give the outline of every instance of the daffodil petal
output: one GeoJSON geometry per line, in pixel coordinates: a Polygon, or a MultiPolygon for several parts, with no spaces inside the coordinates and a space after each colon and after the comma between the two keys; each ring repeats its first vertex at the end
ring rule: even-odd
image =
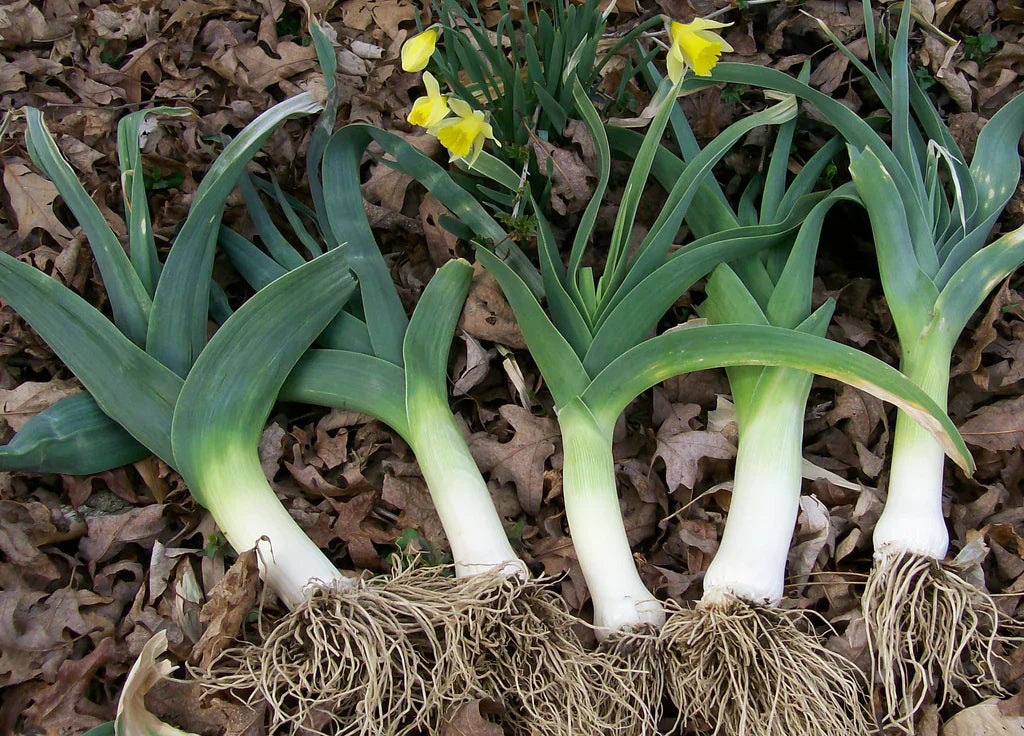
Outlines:
{"type": "Polygon", "coordinates": [[[733,23],[724,23],[708,19],[697,17],[690,24],[686,24],[689,30],[694,31],[698,31],[724,28],[733,25],[733,23]]]}
{"type": "Polygon", "coordinates": [[[473,109],[468,103],[463,100],[456,98],[452,98],[449,102],[452,112],[459,116],[461,118],[469,118],[473,117],[473,109]]]}
{"type": "Polygon", "coordinates": [[[666,58],[667,70],[668,75],[673,84],[677,84],[685,73],[686,67],[685,58],[674,44],[666,58]]]}
{"type": "Polygon", "coordinates": [[[411,72],[421,71],[426,67],[435,49],[438,35],[437,29],[431,28],[408,39],[401,48],[401,64],[404,71],[411,72]]]}

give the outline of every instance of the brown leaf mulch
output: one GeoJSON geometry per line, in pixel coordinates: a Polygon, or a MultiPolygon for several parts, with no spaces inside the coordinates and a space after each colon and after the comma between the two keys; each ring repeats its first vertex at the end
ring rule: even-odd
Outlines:
{"type": "MultiPolygon", "coordinates": [[[[0,734],[75,735],[112,718],[123,678],[154,632],[165,631],[174,661],[203,661],[252,620],[261,601],[251,559],[236,557],[176,474],[150,458],[131,466],[88,477],[0,474],[0,734]]],[[[143,158],[158,244],[165,249],[217,149],[216,133],[234,133],[269,106],[311,85],[319,76],[301,5],[280,0],[92,0],[17,0],[0,4],[0,108],[41,107],[60,146],[118,235],[125,236],[114,132],[120,116],[153,105],[188,106],[196,117],[163,122],[150,134],[143,158]]],[[[550,404],[497,284],[477,274],[452,357],[453,406],[518,549],[533,569],[557,576],[569,605],[588,616],[588,594],[567,533],[560,497],[561,445],[550,404]]],[[[409,447],[388,427],[356,413],[281,404],[269,421],[260,446],[264,468],[292,515],[341,567],[385,572],[394,554],[445,559],[447,544],[409,447]]],[[[614,447],[624,518],[644,580],[662,596],[694,600],[725,523],[736,436],[721,396],[730,393],[723,374],[706,372],[668,381],[630,406],[616,431],[614,447]]],[[[1024,567],[1024,278],[1011,277],[972,321],[955,351],[949,409],[979,463],[973,479],[948,470],[949,513],[955,549],[980,538],[991,550],[974,577],[998,593],[1005,613],[1019,613],[1024,567]]],[[[870,534],[882,504],[892,411],[857,391],[817,380],[807,410],[805,454],[823,473],[806,485],[790,560],[786,606],[816,611],[836,629],[829,646],[866,667],[867,649],[857,595],[871,560],[870,534]]],[[[922,0],[921,11],[961,45],[915,30],[912,44],[917,76],[942,109],[968,156],[982,121],[1023,88],[1024,14],[1017,0],[922,0]]],[[[395,65],[401,43],[415,30],[416,4],[405,0],[313,0],[308,4],[337,32],[342,121],[367,122],[396,130],[431,155],[439,153],[434,139],[416,135],[403,120],[418,79],[395,65]]],[[[811,83],[865,115],[874,112],[864,82],[801,10],[823,19],[866,58],[861,4],[852,0],[751,5],[728,16],[735,59],[795,72],[808,59],[815,65],[811,83]]],[[[31,164],[23,143],[24,120],[12,115],[3,121],[3,193],[0,197],[0,247],[50,274],[103,310],[108,305],[83,234],[50,184],[31,164]]],[[[437,225],[444,210],[417,185],[386,167],[370,165],[364,180],[369,214],[404,296],[411,305],[436,265],[466,249],[437,225]]],[[[866,222],[836,220],[837,240],[823,243],[816,297],[839,301],[830,336],[893,362],[899,347],[875,274],[866,222]]],[[[0,440],[8,440],[33,414],[78,389],[78,383],[20,318],[5,306],[0,313],[0,440]]],[[[262,734],[262,715],[226,701],[200,710],[190,685],[163,683],[146,700],[154,711],[196,733],[262,734]]],[[[584,136],[570,149],[536,148],[555,163],[556,227],[564,234],[591,188],[592,155],[584,136]]],[[[314,123],[299,119],[277,130],[256,160],[256,170],[273,172],[286,190],[306,198],[303,154],[314,123]]],[[[762,100],[743,90],[711,89],[684,100],[696,136],[705,141],[762,100]]],[[[1018,700],[923,716],[920,734],[969,734],[1024,710],[1018,700]]],[[[726,5],[715,0],[617,0],[612,29],[662,11],[684,20],[726,5]]],[[[763,164],[770,135],[756,130],[715,172],[732,195],[763,164]]],[[[447,734],[497,735],[496,705],[483,700],[452,714],[447,734]]],[[[1010,653],[1003,681],[1017,691],[1024,675],[1024,652],[1010,653]]],[[[813,151],[824,140],[812,109],[797,152],[813,151]]],[[[1024,184],[1000,224],[1003,231],[1024,222],[1024,184]]],[[[654,190],[641,209],[641,226],[654,220],[659,194],[654,190]]],[[[226,219],[243,230],[248,226],[237,194],[226,219]]],[[[244,292],[226,264],[217,264],[233,297],[244,292]]],[[[691,302],[684,297],[664,325],[687,318],[691,302]]],[[[600,218],[610,224],[617,205],[613,195],[600,218]]],[[[493,21],[498,3],[479,3],[493,21]]]]}

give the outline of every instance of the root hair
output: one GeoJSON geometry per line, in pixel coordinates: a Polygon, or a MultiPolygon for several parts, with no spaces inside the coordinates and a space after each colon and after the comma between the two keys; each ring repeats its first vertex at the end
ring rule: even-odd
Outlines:
{"type": "Polygon", "coordinates": [[[260,643],[242,642],[226,650],[205,672],[196,673],[206,688],[213,691],[248,692],[248,704],[265,703],[270,713],[270,733],[298,733],[322,736],[398,736],[417,730],[439,712],[441,696],[433,681],[433,668],[443,653],[443,641],[439,633],[438,587],[446,586],[443,567],[398,569],[394,575],[360,579],[356,587],[323,587],[313,590],[308,600],[276,622],[260,643]]]}
{"type": "Polygon", "coordinates": [[[823,734],[863,735],[870,732],[868,713],[863,698],[864,682],[852,662],[825,647],[818,637],[800,627],[802,616],[772,608],[752,606],[737,600],[724,605],[699,605],[691,610],[677,609],[662,629],[661,640],[666,667],[666,692],[679,711],[678,721],[691,730],[733,736],[819,736],[823,734]]]}
{"type": "Polygon", "coordinates": [[[514,734],[545,736],[572,736],[580,734],[635,733],[633,715],[641,702],[627,678],[608,659],[583,648],[574,627],[581,622],[571,614],[548,580],[519,581],[492,572],[459,580],[451,594],[455,599],[474,601],[460,615],[447,618],[445,658],[440,668],[450,680],[446,692],[452,694],[464,693],[499,700],[506,706],[505,723],[514,734]]]}
{"type": "Polygon", "coordinates": [[[935,559],[911,553],[884,552],[877,554],[862,600],[872,665],[871,676],[873,688],[882,697],[883,723],[912,734],[915,714],[931,692],[940,708],[948,701],[960,706],[964,704],[958,689],[968,691],[980,698],[1006,694],[998,681],[995,669],[998,660],[999,632],[1002,617],[991,595],[964,579],[952,568],[935,559]]]}

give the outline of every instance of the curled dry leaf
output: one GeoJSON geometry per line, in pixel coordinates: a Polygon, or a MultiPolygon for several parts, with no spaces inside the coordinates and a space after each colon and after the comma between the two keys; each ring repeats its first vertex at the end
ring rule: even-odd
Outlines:
{"type": "Polygon", "coordinates": [[[166,651],[168,645],[166,632],[162,631],[156,634],[147,642],[137,660],[130,671],[121,694],[115,726],[117,733],[134,734],[141,736],[196,736],[162,722],[150,712],[145,703],[145,696],[160,680],[168,676],[173,669],[171,662],[156,659],[166,651]]]}
{"type": "Polygon", "coordinates": [[[238,636],[245,619],[255,603],[258,590],[259,575],[256,550],[252,549],[241,553],[226,574],[210,592],[198,618],[206,627],[192,651],[191,659],[205,669],[223,650],[230,641],[238,636]]]}

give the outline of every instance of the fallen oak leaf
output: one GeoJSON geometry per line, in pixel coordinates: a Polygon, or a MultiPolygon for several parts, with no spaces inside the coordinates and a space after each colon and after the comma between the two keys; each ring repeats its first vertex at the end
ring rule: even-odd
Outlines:
{"type": "Polygon", "coordinates": [[[509,404],[501,407],[498,412],[511,426],[514,432],[512,439],[507,442],[498,442],[487,432],[479,432],[472,435],[469,441],[469,449],[482,472],[491,474],[500,483],[513,483],[516,487],[521,507],[532,517],[538,514],[543,497],[545,464],[555,453],[554,440],[560,436],[556,422],[548,418],[535,416],[528,410],[516,405],[509,404]]]}
{"type": "Polygon", "coordinates": [[[57,218],[53,211],[53,204],[59,193],[53,183],[32,171],[22,163],[10,163],[4,168],[3,181],[10,199],[11,205],[18,228],[17,233],[19,239],[24,239],[36,228],[43,229],[60,242],[67,243],[73,236],[66,226],[57,218]]]}
{"type": "Polygon", "coordinates": [[[670,493],[682,486],[692,490],[699,479],[699,461],[703,458],[730,459],[736,456],[736,449],[721,432],[691,429],[689,422],[699,414],[701,409],[698,404],[672,404],[673,413],[661,425],[656,435],[657,445],[654,457],[662,457],[666,466],[666,482],[670,493]]]}

